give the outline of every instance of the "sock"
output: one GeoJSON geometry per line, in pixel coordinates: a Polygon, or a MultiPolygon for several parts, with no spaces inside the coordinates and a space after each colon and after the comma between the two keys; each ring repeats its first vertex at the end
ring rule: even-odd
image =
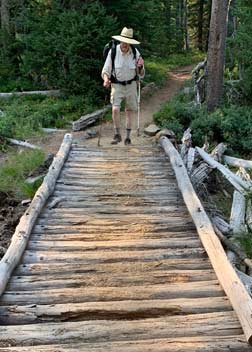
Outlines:
{"type": "Polygon", "coordinates": [[[130,139],[130,137],[131,129],[127,128],[126,131],[126,138],[130,139]]]}
{"type": "Polygon", "coordinates": [[[115,128],[114,131],[115,131],[115,135],[120,135],[120,128],[115,128]]]}

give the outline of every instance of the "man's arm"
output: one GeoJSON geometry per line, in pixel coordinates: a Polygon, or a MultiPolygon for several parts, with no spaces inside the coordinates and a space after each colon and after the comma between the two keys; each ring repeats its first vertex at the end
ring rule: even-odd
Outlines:
{"type": "Polygon", "coordinates": [[[111,75],[112,66],[111,53],[111,49],[108,54],[105,62],[103,67],[101,75],[103,80],[104,80],[103,85],[106,89],[107,88],[109,87],[111,83],[110,79],[111,75]]]}

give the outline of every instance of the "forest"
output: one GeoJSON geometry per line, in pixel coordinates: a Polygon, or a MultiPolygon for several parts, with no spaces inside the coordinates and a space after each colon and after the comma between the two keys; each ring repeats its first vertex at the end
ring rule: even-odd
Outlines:
{"type": "Polygon", "coordinates": [[[104,45],[125,26],[133,28],[135,37],[141,42],[140,49],[146,63],[146,75],[143,82],[143,86],[153,82],[159,87],[163,84],[170,69],[187,64],[202,64],[204,69],[200,71],[198,100],[195,102],[195,89],[192,82],[188,82],[190,94],[179,94],[154,115],[155,123],[170,128],[180,137],[187,128],[191,126],[194,144],[203,145],[206,136],[212,146],[222,141],[227,143],[230,154],[238,156],[251,156],[252,140],[251,136],[252,126],[252,62],[252,29],[251,24],[252,4],[246,0],[219,1],[209,0],[137,0],[100,1],[60,0],[1,0],[0,63],[0,93],[58,89],[62,93],[60,98],[40,96],[20,97],[0,100],[0,134],[2,151],[6,149],[5,137],[24,139],[41,132],[42,127],[64,127],[82,114],[88,113],[102,107],[105,95],[101,77],[104,45]]]}
{"type": "Polygon", "coordinates": [[[157,122],[167,127],[173,127],[179,135],[191,124],[195,143],[200,143],[206,134],[213,141],[225,140],[234,153],[249,153],[252,146],[250,135],[252,127],[251,119],[252,67],[251,61],[252,49],[250,17],[252,13],[252,4],[246,0],[223,1],[223,6],[212,0],[169,0],[165,1],[153,0],[84,1],[72,0],[1,0],[0,65],[0,92],[59,89],[65,95],[63,100],[30,99],[27,104],[14,99],[11,103],[1,102],[2,117],[0,123],[0,133],[2,137],[7,136],[27,137],[28,133],[41,127],[64,126],[63,114],[71,116],[78,111],[90,111],[96,106],[101,106],[104,94],[102,87],[100,73],[103,63],[102,53],[104,46],[115,33],[119,33],[124,26],[133,27],[135,36],[141,43],[141,51],[146,61],[147,72],[144,84],[152,81],[161,84],[169,65],[198,62],[209,56],[207,71],[208,75],[203,80],[208,89],[205,94],[207,103],[201,101],[199,106],[191,106],[184,97],[178,97],[155,117],[157,122]],[[211,10],[221,15],[212,26],[212,32],[216,28],[224,34],[219,47],[217,42],[209,49],[209,32],[211,17],[211,10]],[[20,106],[18,114],[22,127],[18,126],[16,107],[20,106]],[[210,98],[209,92],[214,92],[215,96],[210,98]],[[202,117],[209,114],[207,119],[202,117]],[[219,87],[213,85],[217,83],[219,87]]]}

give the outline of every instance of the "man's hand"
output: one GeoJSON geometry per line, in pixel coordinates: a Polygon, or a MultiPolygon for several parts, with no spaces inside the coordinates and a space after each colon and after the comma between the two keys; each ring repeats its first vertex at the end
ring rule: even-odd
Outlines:
{"type": "Polygon", "coordinates": [[[111,82],[107,75],[104,75],[104,80],[103,85],[105,88],[109,88],[111,84],[111,82]]]}
{"type": "Polygon", "coordinates": [[[144,61],[142,57],[140,56],[137,61],[137,66],[139,70],[140,71],[141,71],[144,65],[144,61]]]}

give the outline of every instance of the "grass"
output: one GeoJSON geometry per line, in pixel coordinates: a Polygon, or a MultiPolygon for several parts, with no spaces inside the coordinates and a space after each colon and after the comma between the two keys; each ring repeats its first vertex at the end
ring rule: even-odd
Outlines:
{"type": "Polygon", "coordinates": [[[14,155],[8,158],[8,159],[3,165],[0,169],[0,191],[10,196],[13,196],[18,199],[22,199],[24,197],[33,197],[37,189],[40,184],[36,184],[32,186],[25,183],[25,179],[27,178],[30,171],[33,170],[43,163],[45,157],[43,152],[39,150],[24,151],[20,154],[14,155]]]}
{"type": "Polygon", "coordinates": [[[25,139],[42,133],[42,127],[51,127],[62,128],[68,126],[71,121],[78,119],[81,115],[93,111],[96,107],[87,98],[80,96],[73,96],[57,98],[38,95],[32,95],[34,96],[15,97],[8,99],[1,99],[0,102],[1,115],[0,124],[0,136],[16,138],[17,139],[25,139]]]}

